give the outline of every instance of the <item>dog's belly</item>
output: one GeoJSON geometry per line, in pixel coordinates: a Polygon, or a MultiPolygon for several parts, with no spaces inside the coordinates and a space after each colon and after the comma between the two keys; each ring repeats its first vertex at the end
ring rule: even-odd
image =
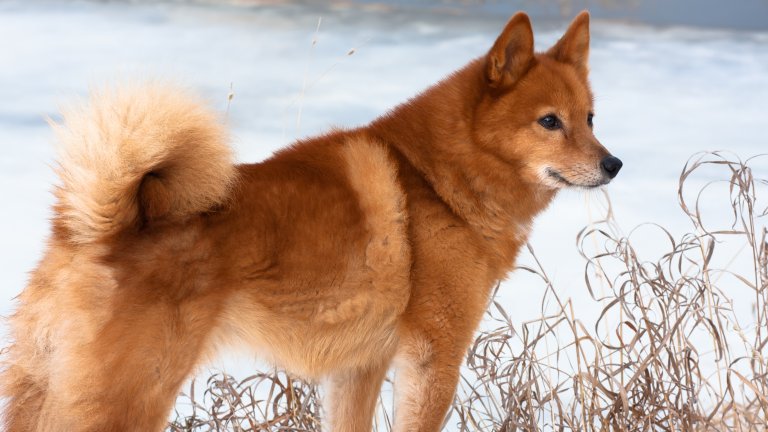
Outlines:
{"type": "MultiPolygon", "coordinates": [[[[240,290],[231,295],[224,308],[215,335],[215,346],[245,348],[262,358],[303,377],[317,379],[335,370],[364,366],[379,362],[393,353],[397,342],[397,321],[407,301],[407,296],[400,299],[393,298],[391,287],[379,287],[369,284],[348,287],[344,291],[346,295],[309,296],[279,303],[266,300],[261,290],[255,289],[240,290]]],[[[321,287],[316,292],[324,292],[321,287]]]]}
{"type": "Polygon", "coordinates": [[[407,306],[411,294],[410,279],[411,260],[406,237],[393,232],[383,233],[368,228],[360,241],[348,241],[333,254],[305,244],[272,260],[250,259],[250,265],[235,267],[230,273],[232,287],[221,313],[216,335],[216,345],[245,346],[260,356],[290,371],[308,378],[319,378],[332,371],[377,363],[393,353],[397,340],[397,321],[407,306]]]}

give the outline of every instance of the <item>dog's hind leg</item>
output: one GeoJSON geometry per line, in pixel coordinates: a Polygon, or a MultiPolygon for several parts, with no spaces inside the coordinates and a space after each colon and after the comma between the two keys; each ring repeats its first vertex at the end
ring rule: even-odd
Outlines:
{"type": "Polygon", "coordinates": [[[19,297],[20,307],[8,320],[9,334],[13,341],[10,345],[2,350],[2,372],[0,376],[0,395],[4,398],[1,429],[14,432],[36,431],[39,415],[47,395],[51,347],[50,335],[47,318],[51,315],[51,285],[46,268],[45,259],[39,269],[33,273],[26,288],[19,297]]]}
{"type": "Polygon", "coordinates": [[[324,430],[328,432],[370,432],[380,389],[388,368],[388,361],[379,365],[366,368],[345,370],[337,372],[325,381],[324,386],[327,394],[325,398],[324,407],[326,418],[324,430]]]}
{"type": "MultiPolygon", "coordinates": [[[[37,430],[37,419],[44,403],[47,391],[47,382],[39,376],[36,376],[17,364],[9,364],[3,372],[3,393],[6,398],[3,422],[4,430],[11,432],[24,432],[37,430]]],[[[10,352],[16,351],[17,347],[9,347],[10,352]]],[[[38,374],[43,373],[39,370],[38,374]]]]}
{"type": "Polygon", "coordinates": [[[52,355],[48,394],[40,411],[37,430],[82,432],[89,431],[162,431],[182,383],[191,373],[201,357],[217,312],[215,300],[201,296],[194,299],[175,301],[154,299],[151,303],[136,299],[134,303],[117,300],[110,318],[86,343],[72,344],[62,339],[52,355]]]}

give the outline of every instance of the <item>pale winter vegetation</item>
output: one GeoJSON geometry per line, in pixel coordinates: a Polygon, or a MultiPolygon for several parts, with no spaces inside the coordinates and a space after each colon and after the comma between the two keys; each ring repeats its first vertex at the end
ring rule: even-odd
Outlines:
{"type": "MultiPolygon", "coordinates": [[[[681,172],[678,194],[680,207],[691,223],[691,232],[677,237],[659,224],[648,224],[622,235],[608,203],[605,216],[578,233],[576,245],[586,267],[580,289],[598,305],[596,316],[575,316],[572,300],[559,294],[531,247],[516,272],[528,272],[538,279],[542,294],[540,319],[521,322],[508,314],[501,304],[492,299],[483,328],[470,350],[446,429],[464,431],[764,431],[768,420],[768,365],[766,361],[768,338],[768,252],[765,199],[768,182],[752,169],[757,159],[743,160],[719,153],[696,154],[681,172]],[[646,230],[653,230],[666,239],[661,253],[653,259],[641,258],[635,244],[648,238],[646,230]],[[710,227],[707,212],[728,209],[727,226],[710,227]],[[713,202],[711,190],[720,188],[722,202],[713,202]],[[747,292],[736,300],[733,293],[747,292]]],[[[221,373],[208,377],[204,391],[193,385],[179,397],[177,416],[168,426],[168,431],[234,431],[321,430],[320,392],[315,386],[274,370],[239,379],[221,373]]],[[[375,428],[378,432],[391,430],[392,408],[391,391],[382,398],[375,428]]]]}

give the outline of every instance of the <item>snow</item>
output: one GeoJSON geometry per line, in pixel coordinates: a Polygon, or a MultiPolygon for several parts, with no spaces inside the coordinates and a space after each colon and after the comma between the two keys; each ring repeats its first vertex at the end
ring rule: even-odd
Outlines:
{"type": "MultiPolygon", "coordinates": [[[[240,161],[258,161],[297,138],[319,133],[333,126],[362,125],[486,51],[508,17],[468,13],[462,16],[394,13],[375,8],[319,10],[294,6],[255,7],[167,4],[2,2],[0,6],[0,51],[5,65],[0,70],[0,191],[5,203],[0,215],[0,314],[7,315],[43,249],[50,215],[53,155],[52,136],[44,117],[56,117],[59,104],[87,95],[89,86],[133,78],[157,77],[186,84],[204,94],[218,110],[226,111],[240,161]],[[236,95],[228,107],[230,85],[236,95]]],[[[641,222],[658,222],[678,234],[692,227],[677,207],[677,181],[683,166],[692,153],[702,150],[726,149],[744,158],[766,151],[768,84],[768,33],[634,26],[598,21],[592,24],[591,80],[596,98],[595,134],[624,164],[621,174],[607,189],[620,227],[625,233],[641,222]]],[[[535,223],[531,243],[562,298],[573,298],[576,315],[587,321],[600,310],[587,296],[583,286],[583,263],[574,246],[577,232],[600,215],[600,194],[567,190],[535,223]]],[[[538,317],[541,286],[522,275],[514,275],[502,287],[499,301],[518,322],[538,317]]],[[[538,48],[545,49],[559,37],[563,29],[545,25],[536,35],[538,48]]],[[[639,244],[651,256],[660,237],[651,233],[639,235],[639,244]]],[[[735,300],[749,314],[749,295],[734,291],[735,300]]],[[[252,363],[241,360],[226,363],[236,375],[252,363]]],[[[768,177],[765,160],[757,163],[758,174],[768,177]]],[[[727,225],[727,211],[712,222],[727,225]]],[[[721,199],[711,206],[715,212],[728,202],[721,199]]]]}

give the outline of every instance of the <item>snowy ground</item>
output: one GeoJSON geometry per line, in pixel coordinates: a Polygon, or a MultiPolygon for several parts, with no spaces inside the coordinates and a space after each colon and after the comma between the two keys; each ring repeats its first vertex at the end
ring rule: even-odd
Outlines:
{"type": "MultiPolygon", "coordinates": [[[[159,77],[182,82],[202,92],[219,110],[227,110],[227,95],[232,84],[235,96],[227,113],[240,161],[258,161],[296,138],[327,130],[331,125],[354,126],[367,122],[487,50],[507,17],[484,14],[444,15],[390,13],[373,6],[356,10],[279,6],[256,8],[212,6],[7,2],[0,4],[0,110],[0,193],[5,203],[0,215],[0,315],[9,313],[43,247],[50,215],[53,153],[52,136],[43,117],[56,117],[57,105],[87,93],[88,86],[133,77],[159,77]]],[[[691,227],[677,207],[677,180],[689,155],[701,150],[725,149],[746,157],[766,151],[768,119],[768,34],[672,28],[663,30],[594,21],[591,78],[597,99],[596,135],[625,165],[620,175],[608,188],[619,224],[625,232],[641,222],[655,221],[680,234],[691,227]]],[[[536,223],[531,243],[562,296],[574,298],[577,315],[588,321],[600,308],[589,302],[583,287],[583,262],[573,246],[577,232],[599,214],[597,195],[566,191],[536,223]]],[[[539,316],[539,286],[529,285],[523,276],[513,276],[501,289],[501,301],[516,322],[539,316]]],[[[561,34],[562,28],[539,26],[536,46],[545,49],[561,34]]],[[[639,241],[653,254],[653,237],[639,241]]],[[[748,312],[749,298],[735,291],[737,303],[741,297],[748,312]]],[[[247,368],[242,361],[230,368],[247,368]]],[[[768,176],[764,162],[761,175],[768,176]]]]}

